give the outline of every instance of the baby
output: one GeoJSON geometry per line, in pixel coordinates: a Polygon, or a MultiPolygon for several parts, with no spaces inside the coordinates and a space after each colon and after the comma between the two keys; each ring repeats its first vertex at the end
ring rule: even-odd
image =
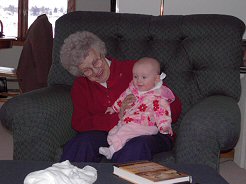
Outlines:
{"type": "Polygon", "coordinates": [[[123,100],[129,95],[133,94],[136,98],[135,102],[130,105],[132,106],[124,111],[123,117],[119,120],[118,124],[109,131],[107,140],[110,147],[99,147],[99,153],[103,155],[108,159],[111,159],[114,153],[121,149],[125,144],[126,142],[135,137],[143,135],[154,135],[159,132],[163,134],[167,134],[174,135],[171,126],[171,121],[172,123],[170,108],[170,103],[174,101],[175,97],[170,89],[162,85],[162,81],[166,76],[163,72],[160,76],[160,65],[158,61],[152,58],[144,57],[139,60],[134,64],[133,69],[133,79],[130,83],[129,86],[120,96],[115,102],[112,107],[108,107],[105,113],[109,113],[112,114],[116,112],[119,113],[123,100]]]}

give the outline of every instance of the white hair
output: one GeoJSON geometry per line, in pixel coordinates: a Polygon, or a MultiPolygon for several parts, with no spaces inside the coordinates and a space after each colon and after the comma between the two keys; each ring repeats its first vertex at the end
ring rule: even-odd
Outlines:
{"type": "Polygon", "coordinates": [[[107,51],[106,52],[106,48],[105,44],[99,37],[92,33],[87,31],[83,31],[81,32],[77,32],[70,35],[64,40],[64,43],[61,48],[60,55],[60,60],[63,67],[71,74],[75,76],[79,76],[82,75],[82,74],[78,67],[88,55],[90,50],[93,49],[99,53],[101,55],[105,56],[107,51]]]}

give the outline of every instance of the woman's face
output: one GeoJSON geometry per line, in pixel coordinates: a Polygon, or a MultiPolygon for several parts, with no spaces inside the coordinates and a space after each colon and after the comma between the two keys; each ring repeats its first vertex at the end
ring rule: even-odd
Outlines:
{"type": "Polygon", "coordinates": [[[103,83],[107,81],[109,77],[110,73],[110,69],[105,57],[101,56],[100,55],[100,54],[93,49],[89,52],[89,53],[87,57],[83,60],[81,64],[78,66],[80,70],[84,75],[86,77],[91,81],[94,81],[99,83],[103,83]]]}

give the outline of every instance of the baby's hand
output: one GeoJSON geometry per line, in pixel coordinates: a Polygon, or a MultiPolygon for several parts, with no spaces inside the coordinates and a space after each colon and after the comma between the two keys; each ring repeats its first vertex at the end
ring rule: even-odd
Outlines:
{"type": "Polygon", "coordinates": [[[168,127],[160,127],[160,133],[165,134],[167,133],[172,136],[173,134],[172,128],[168,127]]]}
{"type": "Polygon", "coordinates": [[[106,115],[107,113],[111,114],[115,113],[114,109],[112,107],[108,107],[105,113],[106,115]]]}
{"type": "Polygon", "coordinates": [[[127,95],[125,99],[124,99],[120,108],[119,115],[119,117],[120,121],[123,117],[126,110],[127,108],[128,110],[131,106],[131,104],[132,104],[136,101],[136,97],[132,94],[128,94],[130,95],[127,95]]]}

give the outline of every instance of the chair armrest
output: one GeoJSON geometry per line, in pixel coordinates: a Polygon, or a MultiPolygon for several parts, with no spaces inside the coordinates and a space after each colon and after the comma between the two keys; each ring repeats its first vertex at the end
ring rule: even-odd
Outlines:
{"type": "Polygon", "coordinates": [[[240,111],[239,107],[237,103],[233,98],[225,96],[212,96],[202,100],[197,104],[192,107],[185,115],[181,123],[178,131],[177,136],[175,151],[175,157],[177,162],[190,163],[196,163],[205,164],[214,168],[218,170],[219,162],[219,155],[221,150],[228,150],[233,148],[236,144],[238,140],[240,132],[240,111]]]}
{"type": "Polygon", "coordinates": [[[11,130],[13,134],[14,148],[14,159],[21,160],[40,160],[53,161],[56,155],[57,149],[73,136],[76,135],[71,126],[71,117],[73,108],[70,93],[71,86],[60,85],[40,89],[27,93],[25,93],[6,102],[0,110],[0,119],[5,127],[11,130]]]}

